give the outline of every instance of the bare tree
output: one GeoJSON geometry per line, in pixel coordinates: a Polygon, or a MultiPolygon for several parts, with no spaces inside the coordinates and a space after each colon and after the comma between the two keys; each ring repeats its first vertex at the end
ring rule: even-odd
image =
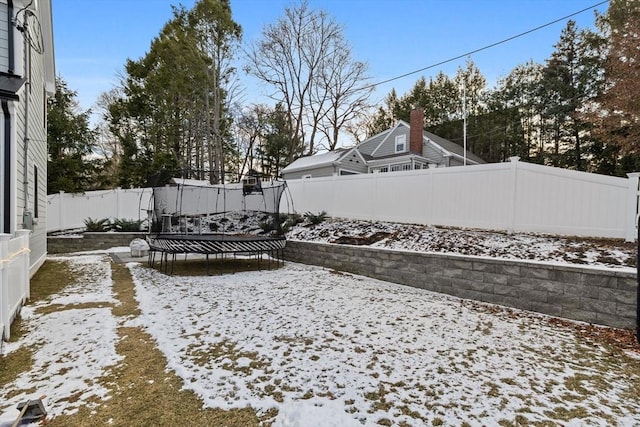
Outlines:
{"type": "Polygon", "coordinates": [[[282,105],[287,113],[287,136],[290,142],[288,161],[292,161],[297,153],[296,147],[300,140],[304,141],[307,154],[314,154],[317,135],[331,136],[330,145],[335,146],[340,129],[353,115],[349,103],[359,104],[370,92],[366,90],[355,91],[365,80],[366,65],[351,60],[350,48],[344,40],[342,27],[324,11],[310,10],[307,1],[302,1],[298,6],[285,9],[284,15],[276,23],[268,25],[263,29],[262,40],[250,46],[247,51],[248,64],[247,71],[273,88],[270,97],[282,105]],[[327,132],[329,125],[333,130],[327,132]]]}
{"type": "Polygon", "coordinates": [[[368,64],[352,60],[349,49],[344,44],[342,48],[337,46],[333,53],[327,60],[321,76],[321,82],[318,86],[324,88],[327,94],[327,100],[325,104],[326,110],[323,116],[321,129],[327,140],[329,150],[334,150],[338,144],[340,131],[345,130],[349,132],[354,129],[349,123],[359,120],[370,107],[368,99],[374,89],[373,85],[364,86],[368,79],[366,75],[368,64]]]}
{"type": "Polygon", "coordinates": [[[256,149],[259,145],[267,132],[268,123],[270,119],[271,109],[267,106],[263,104],[253,104],[247,109],[241,112],[235,121],[235,133],[236,141],[242,164],[238,169],[238,180],[248,171],[255,168],[254,162],[256,158],[256,149]]]}

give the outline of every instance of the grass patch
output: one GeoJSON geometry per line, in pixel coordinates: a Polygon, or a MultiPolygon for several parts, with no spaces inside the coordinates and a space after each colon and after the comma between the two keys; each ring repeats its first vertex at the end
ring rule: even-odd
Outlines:
{"type": "MultiPolygon", "coordinates": [[[[172,371],[168,371],[166,367],[167,361],[151,336],[140,327],[118,327],[118,335],[122,338],[117,342],[116,349],[117,353],[125,357],[123,361],[112,368],[98,381],[110,391],[110,398],[100,401],[92,402],[80,408],[76,414],[56,417],[48,422],[48,426],[66,426],[71,427],[103,425],[147,426],[151,425],[166,426],[192,425],[231,426],[258,426],[261,421],[267,421],[278,415],[272,411],[265,413],[261,420],[253,409],[249,408],[230,410],[203,408],[203,401],[194,393],[183,389],[183,381],[172,371]]],[[[114,315],[124,318],[139,314],[133,282],[127,268],[120,265],[112,264],[112,274],[114,290],[121,303],[113,308],[114,315]]]]}
{"type": "Polygon", "coordinates": [[[166,269],[164,265],[161,267],[157,259],[152,268],[158,271],[169,274],[183,276],[221,275],[247,271],[255,271],[277,269],[283,266],[282,262],[278,262],[265,258],[261,259],[251,258],[235,258],[231,257],[219,258],[210,258],[208,262],[204,259],[186,259],[182,256],[177,256],[172,268],[172,263],[170,260],[166,269]]]}
{"type": "MultiPolygon", "coordinates": [[[[30,300],[27,304],[33,304],[50,296],[60,291],[73,282],[73,277],[67,263],[59,261],[46,261],[30,281],[30,300]]],[[[15,380],[20,373],[31,370],[33,365],[33,354],[37,348],[29,348],[21,347],[5,355],[0,355],[0,386],[4,386],[15,380]]],[[[10,336],[9,342],[16,342],[25,335],[28,331],[20,316],[18,316],[11,325],[10,336]]]]}
{"type": "Polygon", "coordinates": [[[68,264],[62,261],[51,261],[47,260],[41,267],[31,280],[30,290],[31,302],[43,300],[61,291],[66,287],[74,283],[78,273],[73,273],[68,264]]]}
{"type": "Polygon", "coordinates": [[[31,369],[33,362],[33,350],[25,347],[21,347],[6,355],[0,356],[0,387],[3,387],[7,384],[15,380],[20,373],[31,369]]]}

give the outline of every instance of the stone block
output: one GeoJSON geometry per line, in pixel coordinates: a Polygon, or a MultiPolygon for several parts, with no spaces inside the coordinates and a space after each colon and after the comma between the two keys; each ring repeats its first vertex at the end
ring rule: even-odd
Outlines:
{"type": "Polygon", "coordinates": [[[635,291],[624,290],[616,289],[603,288],[599,288],[599,292],[598,296],[601,301],[612,301],[617,303],[630,304],[635,304],[637,296],[635,291]]]}
{"type": "Polygon", "coordinates": [[[493,284],[493,292],[497,295],[502,296],[517,297],[519,293],[519,292],[518,288],[507,285],[499,284],[493,284]]]}
{"type": "Polygon", "coordinates": [[[601,288],[617,289],[618,279],[614,276],[605,275],[599,274],[595,274],[585,273],[582,277],[582,283],[588,286],[596,287],[601,288]]]}
{"type": "Polygon", "coordinates": [[[500,264],[496,265],[496,271],[494,271],[498,274],[501,274],[509,276],[518,276],[519,278],[521,271],[521,266],[516,264],[506,263],[507,262],[500,264]]]}
{"type": "Polygon", "coordinates": [[[636,310],[636,304],[630,304],[618,303],[616,307],[616,315],[622,317],[624,317],[635,318],[637,313],[636,310]]]}
{"type": "Polygon", "coordinates": [[[636,326],[635,316],[632,318],[626,318],[613,315],[606,313],[596,313],[597,317],[595,323],[601,325],[613,327],[618,328],[635,328],[636,326]]]}
{"type": "Polygon", "coordinates": [[[546,291],[541,291],[537,290],[527,289],[520,288],[519,291],[518,296],[520,299],[527,300],[533,302],[541,302],[545,303],[548,302],[547,298],[548,294],[546,291]]]}
{"type": "Polygon", "coordinates": [[[524,266],[520,268],[520,276],[523,278],[531,278],[549,280],[553,280],[553,271],[543,266],[538,267],[538,266],[524,267],[524,266]]]}
{"type": "Polygon", "coordinates": [[[582,297],[580,301],[580,308],[589,311],[593,311],[597,313],[603,313],[613,315],[615,315],[616,311],[616,303],[609,301],[602,301],[597,299],[582,297]]]}
{"type": "Polygon", "coordinates": [[[508,281],[508,276],[500,274],[496,274],[488,271],[482,271],[482,280],[487,283],[497,284],[502,285],[507,285],[508,281]]]}
{"type": "Polygon", "coordinates": [[[568,319],[590,323],[595,323],[597,320],[597,315],[595,312],[573,307],[564,307],[560,316],[561,317],[568,319]]]}
{"type": "Polygon", "coordinates": [[[636,278],[634,277],[617,277],[617,289],[633,291],[636,291],[638,287],[636,278]]]}
{"type": "Polygon", "coordinates": [[[576,295],[588,298],[598,298],[599,290],[597,287],[590,287],[578,284],[562,283],[563,294],[576,295]]]}
{"type": "Polygon", "coordinates": [[[541,313],[546,314],[553,316],[561,316],[562,312],[562,306],[558,304],[541,302],[539,301],[531,301],[529,308],[530,310],[541,313]]]}
{"type": "Polygon", "coordinates": [[[585,278],[583,273],[578,271],[572,271],[563,269],[559,269],[555,271],[555,280],[565,283],[581,284],[585,283],[585,278]]]}
{"type": "Polygon", "coordinates": [[[475,271],[479,271],[490,274],[496,274],[497,272],[497,267],[495,263],[491,263],[487,261],[481,260],[474,260],[472,263],[472,269],[475,271]]]}

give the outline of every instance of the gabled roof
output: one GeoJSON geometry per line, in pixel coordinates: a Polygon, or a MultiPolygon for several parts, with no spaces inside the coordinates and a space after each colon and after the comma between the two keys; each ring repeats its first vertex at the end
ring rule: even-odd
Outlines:
{"type": "MultiPolygon", "coordinates": [[[[434,143],[438,145],[448,152],[458,157],[463,158],[464,156],[464,148],[458,144],[434,134],[423,130],[423,135],[427,138],[434,143]]],[[[476,163],[486,163],[485,161],[468,150],[466,151],[467,159],[472,161],[476,163]]]]}
{"type": "Polygon", "coordinates": [[[282,169],[281,173],[290,173],[302,170],[306,170],[325,166],[329,166],[340,159],[350,149],[340,148],[335,150],[324,153],[307,156],[299,158],[282,169]]]}

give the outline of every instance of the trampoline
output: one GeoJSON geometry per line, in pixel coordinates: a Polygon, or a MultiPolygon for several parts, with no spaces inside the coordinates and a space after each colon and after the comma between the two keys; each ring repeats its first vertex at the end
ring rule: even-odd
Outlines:
{"type": "Polygon", "coordinates": [[[251,177],[238,184],[210,185],[206,182],[179,178],[172,179],[172,184],[162,187],[153,187],[152,208],[148,210],[152,226],[147,239],[149,246],[149,266],[154,267],[158,254],[161,269],[172,274],[177,255],[184,254],[185,260],[189,254],[198,254],[206,258],[208,274],[210,257],[251,257],[257,259],[259,264],[265,257],[270,267],[273,261],[278,265],[283,262],[283,251],[287,241],[281,229],[280,202],[287,185],[284,181],[276,180],[261,182],[257,177],[251,177]]]}

